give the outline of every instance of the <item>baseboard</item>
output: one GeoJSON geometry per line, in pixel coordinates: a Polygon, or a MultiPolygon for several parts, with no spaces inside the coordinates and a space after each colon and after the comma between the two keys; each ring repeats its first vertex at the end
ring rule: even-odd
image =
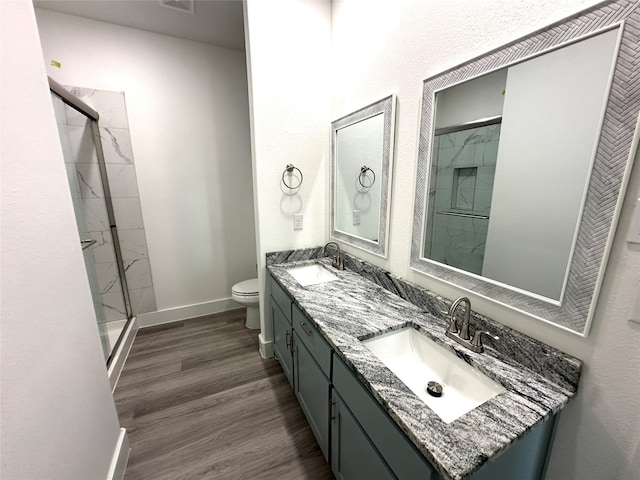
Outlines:
{"type": "Polygon", "coordinates": [[[265,341],[264,337],[261,332],[259,335],[259,349],[260,353],[263,358],[270,358],[274,356],[273,349],[273,341],[265,341]]]}
{"type": "Polygon", "coordinates": [[[107,477],[107,480],[123,480],[129,456],[130,450],[129,442],[125,428],[121,428],[116,446],[107,477]]]}
{"type": "Polygon", "coordinates": [[[225,298],[219,300],[197,304],[173,308],[160,311],[147,313],[138,315],[138,324],[141,328],[151,326],[183,320],[237,309],[243,307],[230,298],[225,298]]]}
{"type": "Polygon", "coordinates": [[[114,353],[108,369],[108,375],[113,393],[115,389],[134,340],[138,329],[137,317],[134,317],[129,323],[116,352],[114,353]]]}

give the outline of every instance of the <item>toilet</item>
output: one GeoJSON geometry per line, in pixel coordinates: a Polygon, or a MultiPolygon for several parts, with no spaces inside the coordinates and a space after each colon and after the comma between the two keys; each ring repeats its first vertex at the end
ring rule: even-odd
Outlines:
{"type": "Polygon", "coordinates": [[[259,298],[258,279],[256,278],[246,280],[235,284],[232,288],[232,299],[246,307],[246,321],[245,326],[250,329],[260,329],[259,304],[259,298]]]}

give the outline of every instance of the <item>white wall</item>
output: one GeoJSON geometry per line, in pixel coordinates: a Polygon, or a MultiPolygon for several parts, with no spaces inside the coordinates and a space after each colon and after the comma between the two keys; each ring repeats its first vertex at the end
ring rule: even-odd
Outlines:
{"type": "Polygon", "coordinates": [[[493,190],[492,205],[482,272],[483,276],[559,301],[565,280],[580,211],[584,198],[610,83],[614,56],[620,31],[616,29],[521,63],[508,69],[505,101],[493,190]],[[551,112],[548,105],[555,106],[551,112]]]}
{"type": "Polygon", "coordinates": [[[158,310],[176,310],[157,319],[170,321],[186,314],[202,314],[233,308],[229,299],[233,283],[256,276],[256,266],[247,87],[245,58],[242,52],[44,10],[36,9],[47,72],[61,84],[125,92],[132,143],[158,310]],[[61,68],[50,67],[50,60],[61,61],[61,68]]]}
{"type": "Polygon", "coordinates": [[[72,202],[45,72],[32,4],[28,1],[4,1],[0,3],[2,60],[1,120],[2,168],[2,244],[1,255],[2,309],[0,353],[1,357],[1,456],[0,477],[15,480],[51,479],[70,480],[105,479],[119,434],[119,425],[102,356],[98,330],[82,254],[78,241],[72,202]]]}
{"type": "MultiPolygon", "coordinates": [[[[345,245],[344,249],[449,298],[456,298],[460,291],[409,269],[413,203],[422,85],[424,79],[590,6],[597,4],[596,0],[537,0],[522,8],[521,2],[502,0],[427,2],[416,0],[365,2],[346,0],[333,2],[332,89],[332,117],[356,109],[368,100],[395,92],[398,96],[395,171],[392,197],[389,257],[385,260],[345,245]]],[[[637,478],[640,467],[640,411],[637,406],[640,395],[640,326],[626,321],[640,287],[640,246],[625,243],[633,201],[640,192],[640,167],[633,172],[590,335],[584,338],[472,296],[474,309],[585,361],[579,394],[563,412],[547,478],[551,480],[588,480],[637,478]]]]}
{"type": "Polygon", "coordinates": [[[272,338],[272,326],[264,312],[265,254],[270,251],[316,246],[325,242],[328,237],[328,219],[325,214],[328,203],[328,173],[331,129],[329,87],[330,35],[331,5],[329,0],[245,0],[245,32],[249,70],[252,146],[256,216],[258,230],[258,253],[262,319],[261,347],[264,354],[269,354],[268,345],[272,338]],[[296,195],[289,196],[282,192],[281,174],[289,162],[303,171],[304,182],[296,195]],[[304,229],[293,231],[293,213],[302,213],[304,217],[304,229]]]}

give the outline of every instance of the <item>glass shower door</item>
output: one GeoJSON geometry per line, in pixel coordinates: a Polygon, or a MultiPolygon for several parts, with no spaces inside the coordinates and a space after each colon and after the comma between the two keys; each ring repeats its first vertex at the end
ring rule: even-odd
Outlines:
{"type": "Polygon", "coordinates": [[[429,209],[429,220],[426,230],[426,238],[424,256],[438,262],[476,274],[482,275],[486,242],[490,216],[501,124],[494,123],[477,127],[467,124],[457,127],[450,127],[435,131],[432,156],[433,160],[429,209]]]}
{"type": "Polygon", "coordinates": [[[98,153],[94,139],[93,120],[64,103],[59,95],[51,93],[64,155],[65,163],[78,229],[79,241],[82,247],[105,360],[107,364],[131,315],[126,298],[126,292],[120,274],[113,236],[116,228],[109,222],[108,199],[106,195],[98,153]]]}

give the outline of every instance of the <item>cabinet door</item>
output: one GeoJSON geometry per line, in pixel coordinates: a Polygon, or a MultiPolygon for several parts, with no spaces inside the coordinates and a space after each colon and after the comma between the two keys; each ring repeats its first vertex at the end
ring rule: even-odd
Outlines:
{"type": "Polygon", "coordinates": [[[329,440],[329,405],[330,385],[329,381],[308,350],[300,340],[298,334],[294,330],[294,390],[311,428],[326,459],[328,460],[329,440]]]}
{"type": "Polygon", "coordinates": [[[275,302],[271,301],[271,309],[273,322],[274,340],[274,353],[279,360],[290,384],[293,385],[293,362],[291,350],[292,334],[292,329],[286,317],[275,302]]]}
{"type": "Polygon", "coordinates": [[[338,392],[353,416],[377,450],[397,477],[403,479],[435,480],[439,478],[429,463],[394,422],[335,352],[333,358],[333,374],[332,378],[334,390],[338,392]]]}
{"type": "Polygon", "coordinates": [[[338,480],[386,480],[396,478],[387,465],[335,390],[332,391],[332,418],[331,449],[332,453],[331,464],[332,471],[338,480]]]}

